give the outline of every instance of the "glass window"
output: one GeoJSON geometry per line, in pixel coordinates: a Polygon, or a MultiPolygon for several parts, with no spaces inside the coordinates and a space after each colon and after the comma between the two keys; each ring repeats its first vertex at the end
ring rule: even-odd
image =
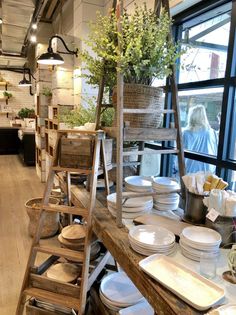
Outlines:
{"type": "MultiPolygon", "coordinates": [[[[183,48],[189,47],[184,55],[182,55],[180,61],[181,67],[179,75],[179,83],[193,82],[212,79],[221,78],[225,76],[226,63],[230,25],[230,17],[231,13],[230,11],[214,17],[202,22],[200,17],[196,20],[197,25],[189,26],[189,23],[183,24],[181,37],[183,44],[183,48]]],[[[212,12],[212,16],[214,16],[214,12],[212,12]]]]}

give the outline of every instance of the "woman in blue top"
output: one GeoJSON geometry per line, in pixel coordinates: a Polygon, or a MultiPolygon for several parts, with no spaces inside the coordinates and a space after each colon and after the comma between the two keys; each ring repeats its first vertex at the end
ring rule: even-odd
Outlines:
{"type": "MultiPolygon", "coordinates": [[[[217,134],[215,130],[211,128],[206,113],[205,107],[202,105],[198,105],[189,109],[188,117],[188,121],[187,125],[183,130],[183,147],[188,150],[215,156],[217,155],[218,138],[217,134]]],[[[215,166],[205,163],[198,161],[192,160],[187,158],[185,159],[186,173],[194,173],[200,171],[209,171],[213,173],[215,172],[215,166]]]]}

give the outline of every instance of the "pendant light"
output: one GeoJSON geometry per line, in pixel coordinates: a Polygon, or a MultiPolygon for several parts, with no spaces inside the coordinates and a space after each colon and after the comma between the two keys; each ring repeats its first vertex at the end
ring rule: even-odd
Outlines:
{"type": "MultiPolygon", "coordinates": [[[[23,71],[23,78],[18,84],[18,86],[23,87],[33,86],[32,85],[31,80],[27,80],[25,76],[25,68],[23,71]]],[[[30,75],[29,76],[30,78],[30,75]]]]}
{"type": "Polygon", "coordinates": [[[69,50],[65,42],[62,37],[58,36],[59,35],[54,35],[49,39],[49,43],[48,47],[47,52],[42,54],[37,60],[37,63],[47,65],[59,65],[64,63],[64,61],[60,54],[58,53],[53,52],[52,46],[52,42],[53,38],[57,38],[61,40],[64,46],[67,51],[67,54],[71,54],[76,56],[77,58],[78,56],[78,49],[77,49],[74,51],[69,50]]]}

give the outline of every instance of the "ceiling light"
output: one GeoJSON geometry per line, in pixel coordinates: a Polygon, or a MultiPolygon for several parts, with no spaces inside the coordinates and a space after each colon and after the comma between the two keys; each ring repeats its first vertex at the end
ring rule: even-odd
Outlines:
{"type": "Polygon", "coordinates": [[[60,36],[54,35],[49,40],[49,45],[46,53],[44,53],[37,59],[37,63],[41,64],[50,65],[59,65],[64,63],[64,61],[62,57],[58,53],[54,53],[52,47],[52,40],[53,38],[57,38],[61,40],[64,46],[68,53],[73,55],[74,54],[77,58],[78,54],[78,49],[77,49],[74,51],[69,50],[66,44],[62,38],[60,36]]]}
{"type": "Polygon", "coordinates": [[[36,35],[31,35],[30,40],[32,43],[36,43],[37,41],[37,39],[36,35]]]}
{"type": "Polygon", "coordinates": [[[29,79],[28,81],[25,76],[25,68],[23,74],[23,78],[18,84],[18,86],[23,87],[32,86],[32,84],[29,79]]]}
{"type": "Polygon", "coordinates": [[[35,30],[37,29],[37,24],[35,23],[32,24],[32,29],[35,30]]]}
{"type": "Polygon", "coordinates": [[[1,17],[0,20],[0,24],[4,23],[3,22],[1,17]]]}

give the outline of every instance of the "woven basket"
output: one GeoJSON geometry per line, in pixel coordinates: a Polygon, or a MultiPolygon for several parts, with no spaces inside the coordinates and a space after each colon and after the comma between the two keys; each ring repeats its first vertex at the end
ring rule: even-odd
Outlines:
{"type": "MultiPolygon", "coordinates": [[[[137,128],[147,128],[149,127],[154,128],[159,128],[162,124],[162,120],[163,116],[160,111],[163,110],[164,106],[162,95],[163,92],[161,88],[148,86],[139,84],[124,84],[124,108],[134,109],[138,109],[159,110],[159,112],[154,112],[150,114],[124,114],[124,122],[129,124],[130,127],[137,128]]],[[[114,87],[113,92],[112,98],[114,107],[116,110],[117,104],[117,87],[114,87]]],[[[114,124],[116,124],[116,116],[115,114],[114,124]]]]}
{"type": "MultiPolygon", "coordinates": [[[[40,205],[42,202],[42,198],[36,198],[28,200],[25,204],[26,210],[30,220],[28,227],[28,231],[30,236],[33,237],[35,234],[39,218],[40,209],[40,205]]],[[[46,212],[46,214],[40,239],[41,238],[45,238],[50,237],[56,234],[58,230],[59,220],[59,213],[53,212],[46,212]]],[[[59,200],[55,198],[50,197],[49,202],[49,203],[54,204],[59,204],[59,200]]]]}

